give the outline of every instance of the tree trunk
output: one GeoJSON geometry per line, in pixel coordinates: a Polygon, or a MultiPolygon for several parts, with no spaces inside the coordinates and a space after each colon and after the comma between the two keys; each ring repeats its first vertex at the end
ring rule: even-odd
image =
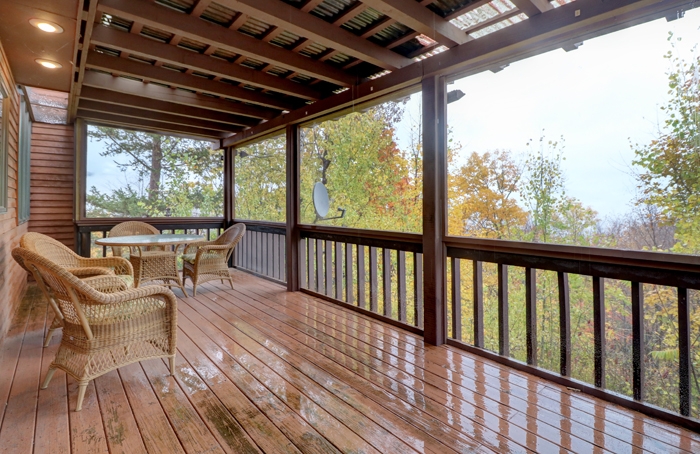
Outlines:
{"type": "Polygon", "coordinates": [[[159,199],[160,192],[160,184],[162,168],[162,163],[163,153],[161,145],[162,140],[162,136],[153,136],[153,147],[151,157],[151,168],[149,184],[149,202],[152,204],[159,199]]]}

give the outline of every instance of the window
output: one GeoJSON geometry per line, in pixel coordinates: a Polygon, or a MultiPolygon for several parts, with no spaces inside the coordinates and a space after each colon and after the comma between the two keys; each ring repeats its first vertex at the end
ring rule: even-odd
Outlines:
{"type": "Polygon", "coordinates": [[[421,92],[404,97],[368,107],[355,108],[352,112],[326,120],[305,125],[300,129],[301,177],[301,223],[318,224],[363,229],[408,232],[422,232],[422,148],[420,144],[421,132],[421,92]],[[319,182],[325,186],[329,200],[327,213],[321,215],[315,210],[313,199],[314,189],[319,182]]]}
{"type": "Polygon", "coordinates": [[[286,136],[282,134],[239,148],[235,150],[235,219],[250,220],[260,220],[278,222],[286,222],[286,136]]]}
{"type": "Polygon", "coordinates": [[[94,125],[87,125],[88,137],[85,214],[89,217],[223,217],[223,154],[221,150],[213,150],[211,142],[125,129],[94,125]]]}
{"type": "Polygon", "coordinates": [[[19,147],[18,168],[18,223],[23,223],[29,220],[30,214],[30,168],[31,138],[32,123],[29,110],[30,106],[28,100],[24,95],[20,95],[20,101],[19,147]]]}

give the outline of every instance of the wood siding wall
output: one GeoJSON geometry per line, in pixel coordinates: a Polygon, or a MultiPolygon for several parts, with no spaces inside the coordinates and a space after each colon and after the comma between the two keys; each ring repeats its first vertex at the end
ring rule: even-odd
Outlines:
{"type": "Polygon", "coordinates": [[[27,230],[27,223],[18,225],[17,214],[17,169],[19,126],[19,98],[7,58],[0,42],[0,74],[4,90],[8,94],[10,107],[8,111],[9,121],[7,134],[8,140],[8,182],[8,209],[6,213],[0,214],[0,340],[2,340],[7,332],[22,295],[26,287],[26,273],[14,261],[11,255],[11,250],[18,245],[19,239],[27,230]]]}
{"type": "Polygon", "coordinates": [[[31,155],[31,191],[29,231],[39,232],[55,238],[73,249],[75,245],[75,229],[73,220],[75,151],[74,138],[74,129],[72,125],[54,125],[34,122],[32,132],[31,155]]]}

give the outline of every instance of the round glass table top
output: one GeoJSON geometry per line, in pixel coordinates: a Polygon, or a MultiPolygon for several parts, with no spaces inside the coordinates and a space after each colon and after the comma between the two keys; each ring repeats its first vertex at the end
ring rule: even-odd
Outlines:
{"type": "Polygon", "coordinates": [[[96,240],[96,244],[104,246],[137,246],[160,245],[168,245],[188,243],[204,240],[205,236],[188,234],[155,234],[151,235],[137,235],[108,238],[104,238],[96,240]]]}

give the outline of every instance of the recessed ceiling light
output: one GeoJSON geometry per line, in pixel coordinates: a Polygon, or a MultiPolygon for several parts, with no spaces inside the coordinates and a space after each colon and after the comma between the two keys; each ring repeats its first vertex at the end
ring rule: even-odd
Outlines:
{"type": "Polygon", "coordinates": [[[57,69],[62,67],[63,66],[59,63],[54,61],[43,59],[36,59],[35,61],[39,64],[47,68],[52,69],[57,69]]]}
{"type": "Polygon", "coordinates": [[[50,33],[61,33],[64,31],[62,27],[55,23],[43,20],[37,19],[30,19],[30,24],[39,29],[45,32],[50,33]]]}

